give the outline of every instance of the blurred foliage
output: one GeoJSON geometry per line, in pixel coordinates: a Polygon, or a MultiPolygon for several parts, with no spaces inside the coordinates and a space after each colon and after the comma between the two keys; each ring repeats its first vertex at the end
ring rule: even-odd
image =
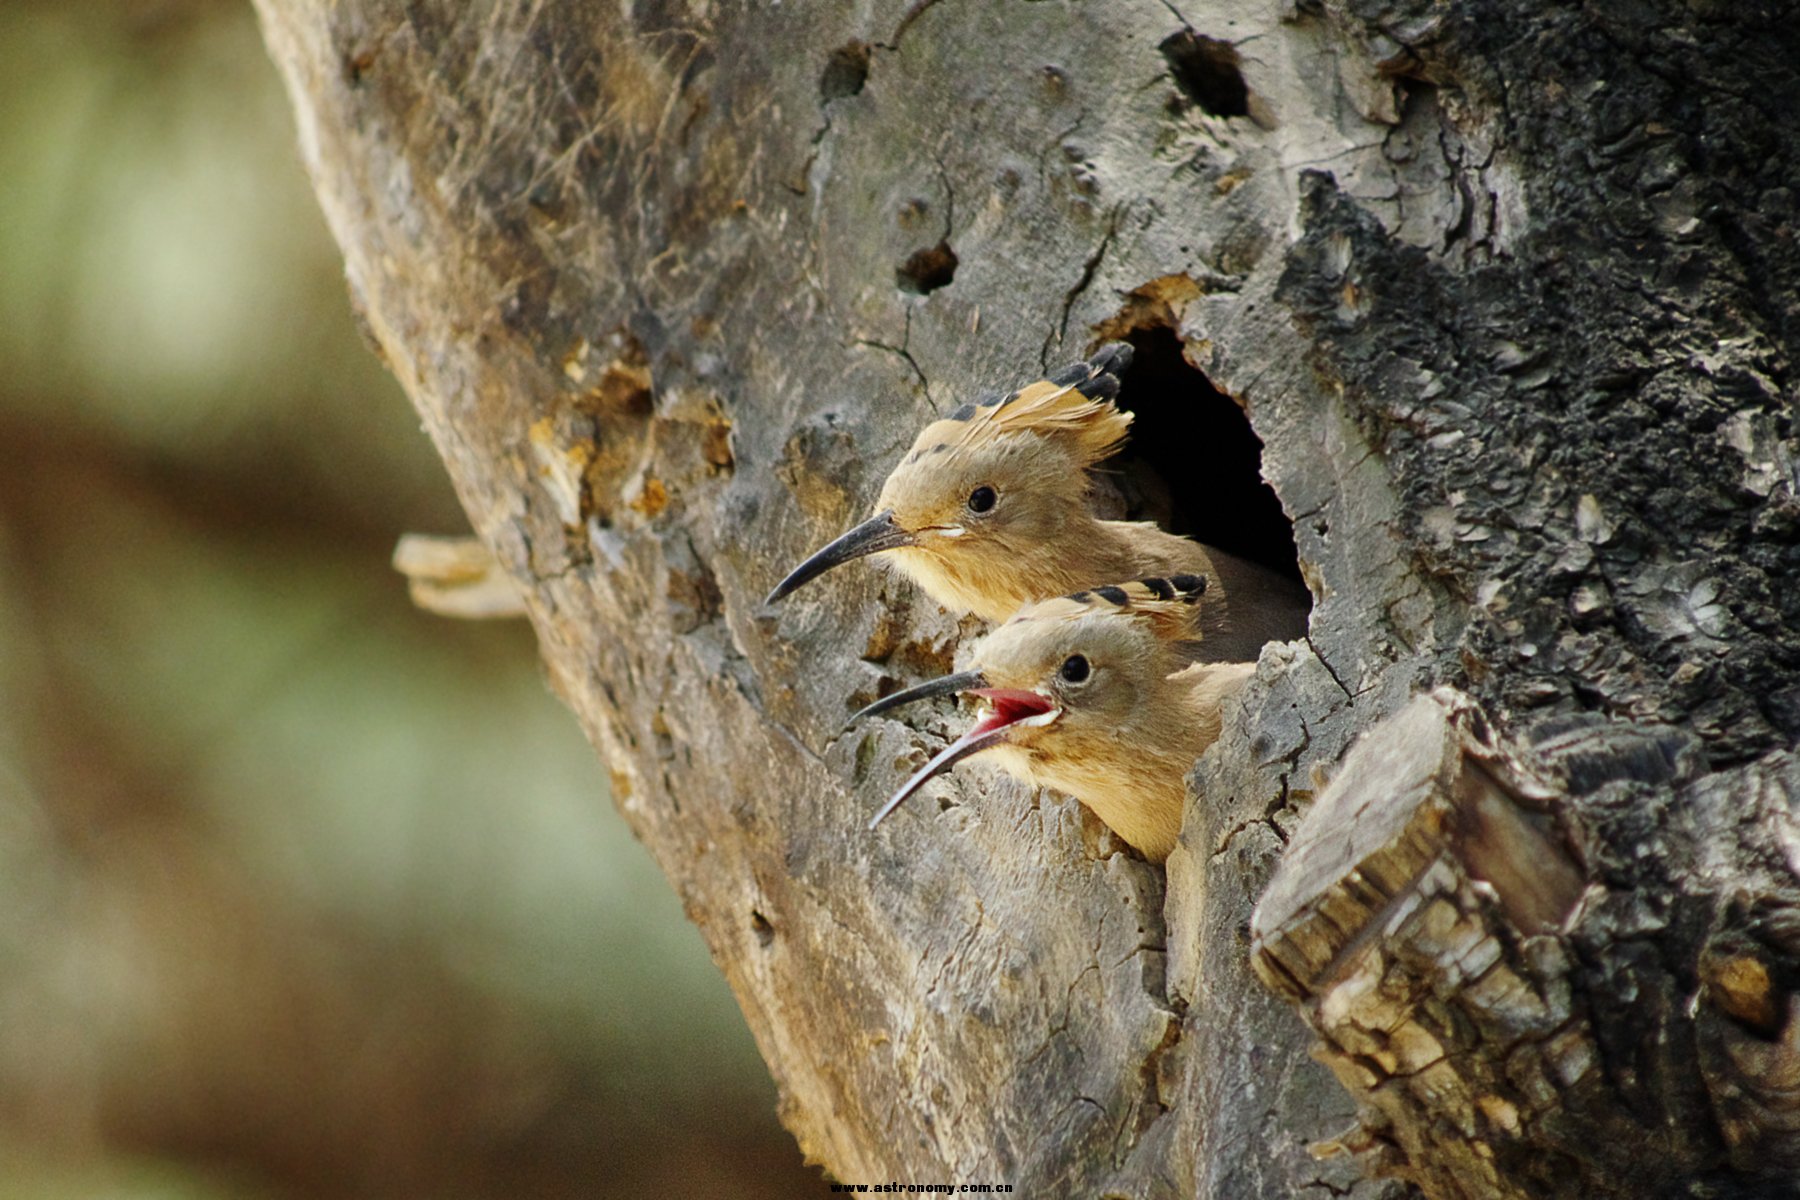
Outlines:
{"type": "Polygon", "coordinates": [[[247,7],[207,1],[0,7],[0,957],[0,1197],[805,1195],[823,1191],[773,1117],[774,1093],[722,982],[668,887],[609,806],[602,771],[570,717],[544,690],[526,625],[450,623],[412,610],[386,558],[401,531],[458,532],[464,520],[404,398],[354,334],[337,259],[300,168],[287,105],[247,7]]]}

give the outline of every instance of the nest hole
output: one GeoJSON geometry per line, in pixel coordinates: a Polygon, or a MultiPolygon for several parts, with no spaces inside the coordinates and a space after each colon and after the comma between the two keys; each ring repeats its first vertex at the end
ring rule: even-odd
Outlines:
{"type": "Polygon", "coordinates": [[[1249,93],[1239,66],[1239,54],[1230,43],[1199,34],[1190,29],[1183,29],[1165,39],[1158,47],[1169,65],[1174,82],[1182,94],[1208,114],[1226,118],[1247,116],[1249,111],[1249,93]]]}
{"type": "Polygon", "coordinates": [[[1128,332],[1124,337],[1134,348],[1133,362],[1121,379],[1120,405],[1135,414],[1127,451],[1113,464],[1127,518],[1158,521],[1164,527],[1302,581],[1292,527],[1273,489],[1264,481],[1261,471],[1262,445],[1241,406],[1186,360],[1177,334],[1165,326],[1128,332]]]}
{"type": "Polygon", "coordinates": [[[936,246],[920,250],[911,255],[896,271],[896,284],[902,291],[913,294],[927,294],[952,282],[959,259],[947,241],[939,241],[936,246]]]}

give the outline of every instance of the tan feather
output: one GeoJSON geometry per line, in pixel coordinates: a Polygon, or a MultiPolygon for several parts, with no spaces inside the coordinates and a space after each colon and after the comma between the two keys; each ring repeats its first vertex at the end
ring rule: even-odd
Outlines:
{"type": "Polygon", "coordinates": [[[1108,347],[1108,352],[1060,372],[1056,378],[1040,379],[1007,395],[992,395],[962,407],[951,416],[930,423],[920,432],[904,462],[909,465],[952,448],[970,448],[1010,435],[1031,434],[1063,442],[1083,470],[1120,450],[1128,436],[1133,414],[1119,409],[1109,396],[1116,391],[1116,376],[1110,375],[1130,359],[1122,347],[1108,347]],[[1103,380],[1109,387],[1095,386],[1103,380]]]}
{"type": "Polygon", "coordinates": [[[1089,589],[1026,606],[1014,618],[1020,620],[1071,620],[1096,611],[1114,612],[1122,617],[1144,621],[1160,639],[1173,643],[1202,640],[1206,608],[1202,601],[1211,584],[1205,575],[1181,574],[1172,578],[1152,577],[1089,589]]]}
{"type": "Polygon", "coordinates": [[[1111,400],[1086,397],[1074,384],[1060,386],[1048,380],[1034,382],[1003,403],[987,408],[978,408],[976,416],[967,422],[958,442],[966,446],[983,440],[1021,434],[1033,434],[1066,442],[1081,468],[1091,467],[1121,449],[1128,435],[1133,415],[1118,408],[1111,400]]]}

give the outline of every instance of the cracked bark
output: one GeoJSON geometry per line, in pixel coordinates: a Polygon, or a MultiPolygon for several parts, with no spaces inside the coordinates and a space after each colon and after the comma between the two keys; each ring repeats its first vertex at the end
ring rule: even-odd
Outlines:
{"type": "Polygon", "coordinates": [[[1059,349],[1066,346],[1069,319],[1077,301],[1091,286],[1117,232],[1123,209],[1115,207],[1108,222],[1105,232],[1098,245],[1082,264],[1081,274],[1075,284],[1064,293],[1059,316],[1053,331],[1046,334],[1040,354],[1040,368],[1052,371],[1053,346],[1059,349]]]}
{"type": "Polygon", "coordinates": [[[843,1179],[1007,1179],[1024,1193],[1138,1196],[1641,1195],[1653,1161],[1659,1188],[1791,1165],[1791,841],[1783,841],[1800,705],[1792,369],[1799,276],[1795,35],[1772,7],[1658,1],[1547,12],[1521,3],[1340,0],[1302,6],[878,4],[870,10],[546,3],[480,12],[430,0],[258,1],[361,318],[439,447],[477,532],[525,598],[549,675],[612,769],[615,799],[703,929],[783,1092],[783,1117],[809,1155],[843,1179]],[[1130,857],[1071,802],[969,773],[869,835],[861,817],[945,732],[944,710],[839,736],[842,717],[883,689],[950,666],[965,629],[878,571],[844,570],[770,614],[758,600],[796,556],[857,519],[932,402],[1014,385],[1029,362],[1150,324],[1175,329],[1191,362],[1250,412],[1317,598],[1310,640],[1270,647],[1218,745],[1199,765],[1183,843],[1164,873],[1130,857]],[[1506,930],[1509,875],[1439,848],[1435,894],[1493,938],[1510,970],[1588,1016],[1594,1072],[1528,1095],[1457,1022],[1459,975],[1395,931],[1380,1014],[1301,961],[1264,989],[1251,968],[1250,915],[1291,838],[1300,844],[1257,928],[1266,954],[1346,883],[1301,849],[1356,841],[1329,814],[1378,807],[1380,776],[1350,760],[1315,807],[1313,779],[1365,731],[1416,718],[1411,693],[1454,683],[1493,737],[1446,742],[1531,777],[1529,813],[1592,897],[1544,929],[1506,930]],[[1206,116],[1169,81],[1158,44],[1182,28],[1236,45],[1254,119],[1206,116]],[[1564,753],[1576,711],[1602,714],[1607,744],[1669,746],[1679,767],[1646,777],[1639,755],[1564,753]],[[895,288],[896,267],[950,227],[955,280],[921,297],[895,288]],[[867,77],[820,91],[833,52],[870,45],[867,77]],[[1457,1108],[1421,1081],[1441,1066],[1470,1099],[1457,1108]],[[1352,1153],[1317,1161],[1307,1147],[1337,1136],[1352,1153]],[[1350,1090],[1307,1054],[1317,1034],[1350,1090]]]}
{"type": "Polygon", "coordinates": [[[1800,1162],[1800,999],[1791,990],[1800,923],[1799,758],[1785,750],[1734,770],[1707,771],[1699,739],[1672,727],[1652,728],[1584,716],[1538,724],[1534,745],[1508,745],[1470,697],[1447,688],[1412,702],[1361,740],[1302,824],[1254,919],[1256,969],[1269,986],[1294,1001],[1323,1040],[1322,1057],[1364,1104],[1361,1121],[1332,1147],[1361,1158],[1367,1171],[1409,1177],[1432,1196],[1486,1200],[1605,1196],[1792,1195],[1800,1162]]]}

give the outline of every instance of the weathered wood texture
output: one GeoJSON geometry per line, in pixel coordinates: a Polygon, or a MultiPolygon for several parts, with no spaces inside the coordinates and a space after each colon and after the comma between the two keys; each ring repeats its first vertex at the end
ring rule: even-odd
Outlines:
{"type": "Polygon", "coordinates": [[[1469,698],[1446,689],[1416,700],[1360,741],[1301,825],[1254,918],[1256,968],[1271,987],[1295,1000],[1326,1043],[1325,1060],[1366,1105],[1361,1128],[1338,1141],[1374,1171],[1412,1178],[1432,1197],[1513,1200],[1688,1194],[1693,1181],[1744,1195],[1760,1180],[1789,1195],[1800,1176],[1800,1009],[1792,990],[1800,932],[1800,763],[1787,751],[1740,769],[1707,774],[1692,734],[1588,719],[1545,725],[1536,747],[1507,747],[1469,698]]]}
{"type": "MultiPolygon", "coordinates": [[[[842,1179],[1008,1179],[1028,1194],[1263,1197],[1399,1191],[1306,1148],[1350,1125],[1356,1105],[1305,1052],[1312,1036],[1249,970],[1248,915],[1309,797],[1311,773],[1425,682],[1464,685],[1505,728],[1578,707],[1682,726],[1721,767],[1774,751],[1800,730],[1791,383],[1797,268],[1793,33],[1772,6],[1660,3],[1582,8],[1487,2],[728,5],[549,1],[515,8],[391,0],[258,0],[269,44],[293,94],[303,148],[370,336],[415,401],[479,532],[525,595],[551,677],[613,769],[617,803],[677,886],[744,1007],[803,1148],[842,1179]],[[1197,778],[1204,791],[1166,875],[1126,853],[1069,801],[962,774],[869,835],[861,818],[943,733],[944,711],[842,735],[841,718],[882,689],[950,664],[963,629],[879,571],[845,569],[768,613],[759,597],[799,555],[860,516],[892,460],[933,412],[1109,337],[1160,325],[1179,335],[1189,361],[1249,411],[1318,600],[1308,641],[1273,647],[1197,778]]],[[[1605,836],[1635,837],[1628,803],[1605,836]]],[[[1193,445],[1185,470],[1207,473],[1209,446],[1193,445]]]]}

